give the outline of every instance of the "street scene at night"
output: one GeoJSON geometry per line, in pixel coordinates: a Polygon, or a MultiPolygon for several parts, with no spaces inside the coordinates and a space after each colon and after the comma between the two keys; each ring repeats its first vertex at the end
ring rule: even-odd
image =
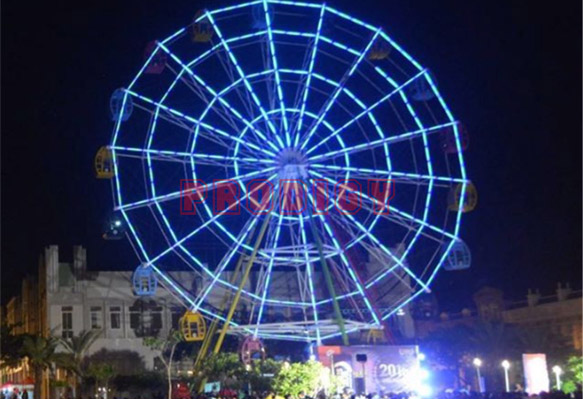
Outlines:
{"type": "Polygon", "coordinates": [[[581,399],[583,381],[582,222],[582,58],[581,3],[537,4],[533,2],[389,1],[201,0],[31,3],[6,0],[2,8],[2,150],[0,340],[0,399],[581,399]]]}

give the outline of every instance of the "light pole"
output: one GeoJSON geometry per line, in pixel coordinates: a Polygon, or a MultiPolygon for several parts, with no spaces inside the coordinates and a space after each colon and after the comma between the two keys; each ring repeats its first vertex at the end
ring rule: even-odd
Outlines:
{"type": "Polygon", "coordinates": [[[478,381],[478,390],[481,394],[482,390],[482,384],[481,380],[480,367],[482,364],[482,360],[478,358],[474,358],[473,360],[473,364],[476,368],[477,377],[478,381]]]}
{"type": "Polygon", "coordinates": [[[509,382],[509,373],[508,371],[510,367],[510,362],[507,360],[503,360],[501,364],[504,370],[505,378],[505,384],[506,392],[508,392],[510,391],[509,382]]]}
{"type": "Polygon", "coordinates": [[[556,380],[556,384],[557,390],[560,390],[561,388],[561,382],[560,375],[562,374],[562,370],[560,366],[556,365],[552,368],[553,373],[555,374],[556,380]]]}

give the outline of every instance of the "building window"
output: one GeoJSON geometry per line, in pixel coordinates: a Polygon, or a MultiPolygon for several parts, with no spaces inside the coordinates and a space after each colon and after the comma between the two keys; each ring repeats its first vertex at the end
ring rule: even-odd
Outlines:
{"type": "Polygon", "coordinates": [[[110,328],[113,329],[121,329],[121,317],[122,315],[121,310],[121,306],[111,306],[110,309],[110,328]]]}
{"type": "Polygon", "coordinates": [[[171,312],[171,327],[174,329],[178,330],[179,328],[179,321],[180,319],[183,315],[183,311],[180,309],[173,308],[171,312]]]}
{"type": "Polygon", "coordinates": [[[91,329],[98,330],[103,328],[102,311],[102,307],[100,306],[93,306],[91,307],[90,308],[90,321],[91,329]]]}
{"type": "Polygon", "coordinates": [[[130,324],[130,328],[134,330],[138,330],[140,331],[140,333],[143,328],[142,319],[142,312],[140,307],[138,306],[130,306],[129,308],[130,324]]]}
{"type": "Polygon", "coordinates": [[[162,307],[156,307],[152,309],[151,318],[151,326],[153,330],[158,331],[162,329],[162,311],[163,311],[162,307]]]}
{"type": "Polygon", "coordinates": [[[73,306],[64,306],[61,308],[62,314],[62,338],[73,338],[73,306]]]}

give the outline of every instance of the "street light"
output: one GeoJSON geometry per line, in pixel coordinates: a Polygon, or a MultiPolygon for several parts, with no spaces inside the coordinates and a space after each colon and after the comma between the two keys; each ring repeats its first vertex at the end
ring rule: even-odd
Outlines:
{"type": "Polygon", "coordinates": [[[503,360],[501,364],[504,370],[505,378],[505,384],[506,392],[508,392],[510,391],[509,382],[509,375],[508,371],[510,367],[510,362],[507,360],[503,360]]]}
{"type": "Polygon", "coordinates": [[[561,382],[560,375],[562,374],[562,370],[560,366],[556,365],[552,368],[553,373],[555,374],[556,380],[556,384],[557,390],[560,390],[561,388],[561,382]]]}
{"type": "Polygon", "coordinates": [[[473,360],[473,364],[476,368],[476,370],[478,381],[478,389],[481,394],[482,391],[482,384],[481,379],[480,368],[482,364],[482,360],[479,358],[474,358],[473,360]]]}

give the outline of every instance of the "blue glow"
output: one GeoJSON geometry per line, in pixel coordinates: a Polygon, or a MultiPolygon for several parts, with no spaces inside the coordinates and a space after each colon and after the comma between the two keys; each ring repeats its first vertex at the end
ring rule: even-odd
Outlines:
{"type": "MultiPolygon", "coordinates": [[[[320,115],[320,116],[313,127],[309,132],[303,141],[302,146],[301,144],[300,149],[304,149],[306,147],[312,136],[316,131],[322,121],[326,116],[328,112],[336,102],[337,98],[341,93],[343,87],[347,80],[351,77],[358,67],[361,62],[364,58],[366,54],[370,49],[380,32],[380,30],[377,30],[364,49],[356,58],[351,66],[350,70],[346,74],[342,81],[333,94],[329,100],[324,110],[320,115]]],[[[311,151],[307,151],[308,154],[311,151]]]]}
{"type": "Polygon", "coordinates": [[[286,116],[284,100],[283,99],[283,92],[282,88],[277,60],[276,53],[271,24],[271,18],[269,13],[268,4],[267,0],[263,0],[263,8],[265,17],[269,43],[269,47],[277,88],[277,93],[281,111],[287,146],[291,146],[291,139],[289,131],[288,121],[286,116]]]}
{"type": "MultiPolygon", "coordinates": [[[[159,162],[181,163],[193,179],[208,177],[207,167],[224,170],[220,181],[235,180],[245,194],[228,208],[238,205],[256,190],[248,192],[244,182],[265,175],[271,182],[279,176],[281,150],[292,146],[305,156],[307,180],[321,179],[332,182],[342,176],[347,179],[384,178],[423,187],[420,194],[411,199],[420,205],[407,212],[390,204],[391,216],[371,215],[367,219],[343,214],[344,224],[350,227],[351,239],[341,247],[326,217],[317,215],[326,241],[325,258],[341,266],[349,286],[337,295],[337,299],[360,299],[372,317],[364,322],[377,324],[395,314],[429,288],[441,267],[450,268],[459,242],[461,210],[443,226],[428,217],[440,206],[434,191],[450,185],[460,184],[460,201],[464,201],[468,185],[458,124],[439,92],[432,76],[381,29],[323,4],[284,0],[256,0],[205,12],[195,22],[206,20],[216,34],[214,43],[207,43],[193,59],[181,59],[186,52],[179,43],[189,32],[184,27],[159,42],[128,87],[117,91],[113,116],[115,122],[110,147],[114,171],[113,188],[114,208],[119,210],[140,261],[139,270],[154,271],[159,278],[151,281],[153,287],[159,281],[191,309],[198,310],[208,318],[226,319],[207,305],[210,292],[219,285],[229,290],[238,289],[226,279],[224,272],[236,257],[253,249],[245,242],[260,218],[251,216],[235,230],[220,217],[229,209],[217,214],[203,201],[203,210],[190,229],[177,229],[164,202],[179,200],[181,192],[169,192],[167,178],[159,162]],[[370,300],[369,290],[401,268],[412,280],[411,293],[378,314],[370,300]],[[362,282],[344,252],[355,245],[379,250],[391,260],[392,266],[362,282]],[[196,297],[178,286],[160,265],[172,251],[181,257],[187,265],[210,281],[196,297]],[[164,73],[174,74],[160,99],[144,89],[143,75],[146,67],[158,51],[164,51],[178,68],[167,68],[164,73]],[[212,268],[202,262],[185,243],[210,228],[228,248],[220,262],[212,268]],[[436,155],[430,145],[435,133],[444,128],[453,130],[457,150],[456,168],[434,169],[436,155]],[[164,235],[167,247],[156,254],[140,230],[137,209],[148,206],[164,235]],[[220,28],[237,16],[258,8],[266,23],[257,31],[242,32],[229,38],[220,28]],[[399,142],[410,142],[423,148],[412,170],[394,170],[390,147],[399,142]],[[406,261],[413,248],[419,248],[421,235],[429,236],[442,246],[430,265],[416,265],[414,273],[406,261]],[[131,134],[135,118],[129,119],[131,112],[149,112],[150,121],[144,148],[126,146],[119,136],[131,134]],[[392,76],[379,64],[371,65],[365,58],[374,42],[382,39],[392,47],[391,61],[408,65],[393,65],[400,71],[392,76]],[[376,225],[381,220],[407,226],[410,231],[402,243],[404,249],[398,256],[391,250],[376,225]],[[234,51],[244,57],[241,47],[259,44],[265,46],[263,69],[243,71],[234,51]],[[180,111],[194,108],[167,101],[171,92],[181,95],[186,80],[201,94],[195,101],[207,101],[195,115],[180,111]],[[340,28],[328,37],[322,31],[325,18],[340,19],[369,41],[354,49],[340,28]],[[281,44],[292,42],[305,46],[305,60],[301,69],[281,68],[281,44]],[[320,67],[326,58],[320,55],[324,45],[326,54],[352,60],[342,79],[336,81],[327,77],[320,67]],[[142,159],[145,197],[136,196],[125,172],[127,158],[142,159]],[[346,82],[357,72],[362,75],[371,74],[378,85],[377,100],[361,93],[362,88],[347,89],[346,82]],[[312,19],[311,32],[297,31],[285,23],[286,14],[273,5],[295,7],[298,13],[312,19]],[[159,117],[179,127],[189,139],[185,147],[177,150],[165,138],[158,122],[159,117]],[[226,60],[227,80],[203,79],[206,62],[220,55],[226,60]],[[379,107],[390,100],[391,104],[398,103],[402,130],[386,124],[379,107]],[[424,95],[432,97],[428,104],[411,103],[411,88],[423,84],[424,95]],[[297,82],[298,87],[293,105],[291,96],[284,97],[283,82],[297,82]],[[212,112],[222,109],[221,117],[230,127],[221,129],[215,125],[212,112]],[[310,110],[311,103],[318,101],[314,93],[327,95],[322,110],[310,110]],[[335,104],[350,115],[348,121],[333,118],[335,104]],[[365,164],[360,159],[376,149],[375,164],[365,164]],[[367,123],[365,137],[356,140],[361,120],[367,123]],[[431,118],[416,110],[420,105],[429,106],[431,118]],[[204,152],[204,140],[211,140],[218,145],[204,152]],[[269,98],[265,98],[265,84],[269,89],[269,98]],[[155,135],[158,148],[153,148],[155,135]]],[[[257,261],[265,271],[262,291],[242,290],[242,299],[253,306],[257,315],[253,326],[242,327],[239,322],[230,322],[245,333],[257,336],[318,343],[341,334],[321,319],[321,307],[330,305],[332,298],[321,297],[313,268],[319,259],[306,233],[306,215],[288,216],[276,211],[275,229],[263,248],[259,249],[257,261]],[[306,318],[306,331],[292,336],[264,328],[266,306],[290,307],[301,310],[306,318]],[[280,265],[299,266],[305,280],[301,300],[273,297],[274,269],[280,265]],[[299,252],[284,252],[292,233],[299,252]]],[[[379,201],[363,193],[358,193],[368,207],[379,201]]],[[[147,283],[135,291],[149,295],[147,283]]],[[[198,189],[213,189],[208,183],[198,189]]],[[[336,200],[328,208],[340,207],[336,200]]],[[[348,333],[360,328],[349,326],[348,333]]]]}
{"type": "Polygon", "coordinates": [[[241,68],[230,47],[223,37],[223,36],[217,25],[214,20],[211,14],[207,13],[208,18],[221,42],[237,72],[242,79],[246,88],[249,92],[253,101],[259,109],[261,113],[266,121],[271,131],[274,135],[281,147],[284,148],[285,146],[281,140],[275,127],[271,121],[267,116],[265,109],[263,108],[259,99],[255,93],[253,89],[246,76],[241,68]]]}
{"type": "Polygon", "coordinates": [[[304,91],[302,98],[302,102],[301,109],[297,126],[295,134],[294,146],[298,145],[300,137],[300,133],[302,128],[303,117],[305,112],[310,86],[311,81],[317,52],[324,15],[326,9],[325,5],[322,5],[315,38],[312,50],[304,91]]]}

